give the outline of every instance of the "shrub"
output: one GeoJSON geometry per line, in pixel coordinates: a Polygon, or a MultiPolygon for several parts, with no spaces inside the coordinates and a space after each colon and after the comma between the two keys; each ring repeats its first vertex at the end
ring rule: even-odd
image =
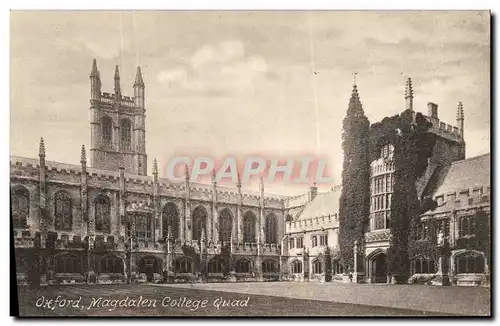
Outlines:
{"type": "Polygon", "coordinates": [[[431,284],[432,280],[435,279],[436,275],[434,274],[413,274],[408,280],[408,284],[421,284],[425,285],[427,284],[431,284]]]}

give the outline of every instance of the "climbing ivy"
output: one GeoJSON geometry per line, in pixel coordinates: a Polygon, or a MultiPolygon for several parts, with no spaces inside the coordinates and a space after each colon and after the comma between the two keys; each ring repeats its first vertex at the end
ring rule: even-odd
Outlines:
{"type": "Polygon", "coordinates": [[[219,254],[216,255],[215,258],[217,260],[221,263],[222,271],[223,276],[226,277],[228,276],[230,272],[235,270],[235,266],[234,259],[233,255],[231,254],[230,245],[227,244],[222,246],[219,254]]]}
{"type": "Polygon", "coordinates": [[[417,113],[413,122],[413,111],[406,110],[399,115],[384,119],[379,123],[373,124],[370,129],[370,162],[379,157],[381,146],[389,142],[394,146],[394,162],[395,166],[393,195],[392,199],[390,228],[391,232],[390,246],[388,250],[388,273],[401,280],[407,278],[409,271],[409,248],[413,247],[414,238],[411,232],[419,221],[420,213],[436,207],[436,203],[428,198],[419,198],[417,193],[416,182],[425,172],[436,140],[434,134],[430,133],[429,129],[432,125],[421,113],[417,113]]]}
{"type": "Polygon", "coordinates": [[[362,244],[363,237],[364,225],[368,222],[370,198],[369,187],[369,128],[370,124],[363,111],[358,95],[356,86],[354,86],[346,117],[343,121],[342,146],[344,156],[342,178],[342,193],[340,198],[339,217],[339,224],[340,228],[339,237],[339,242],[341,258],[341,263],[346,271],[352,270],[354,263],[354,243],[357,239],[362,244]]]}
{"type": "Polygon", "coordinates": [[[200,270],[200,264],[201,260],[200,255],[193,246],[187,244],[183,244],[182,247],[182,248],[184,255],[189,257],[193,260],[194,264],[194,270],[196,271],[200,270]]]}

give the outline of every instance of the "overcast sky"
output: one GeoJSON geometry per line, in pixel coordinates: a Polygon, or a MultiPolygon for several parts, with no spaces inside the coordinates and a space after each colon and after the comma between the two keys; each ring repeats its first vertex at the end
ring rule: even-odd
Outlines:
{"type": "MultiPolygon", "coordinates": [[[[462,100],[465,111],[465,132],[467,158],[490,151],[490,29],[488,12],[302,12],[298,11],[248,12],[170,12],[164,11],[110,12],[11,12],[11,154],[37,158],[39,137],[45,138],[48,160],[79,164],[81,143],[90,149],[89,118],[89,74],[93,57],[97,59],[104,91],[112,93],[114,66],[120,65],[123,95],[133,96],[133,83],[137,64],[141,66],[146,87],[148,167],[155,156],[163,164],[177,154],[206,155],[219,159],[232,155],[243,156],[256,154],[285,157],[309,154],[326,158],[336,184],[341,184],[342,155],[340,145],[341,123],[346,112],[355,71],[361,100],[366,114],[372,123],[404,110],[404,78],[411,77],[414,85],[416,110],[427,113],[427,101],[439,104],[439,118],[455,126],[457,102],[462,100]]],[[[265,186],[270,192],[288,194],[303,193],[308,186],[292,187],[278,183],[265,186]]],[[[256,190],[258,185],[245,185],[256,190]]]]}

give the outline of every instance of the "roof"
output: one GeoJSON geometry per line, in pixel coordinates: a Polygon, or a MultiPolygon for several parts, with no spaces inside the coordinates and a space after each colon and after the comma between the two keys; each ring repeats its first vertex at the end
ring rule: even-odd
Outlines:
{"type": "Polygon", "coordinates": [[[447,171],[443,171],[442,180],[435,193],[434,192],[434,197],[442,194],[446,195],[447,193],[459,191],[463,189],[467,189],[477,187],[490,185],[491,173],[490,165],[491,161],[490,153],[489,153],[459,161],[453,162],[447,171]]]}
{"type": "Polygon", "coordinates": [[[337,189],[322,193],[318,193],[312,201],[305,204],[304,209],[295,216],[294,220],[300,220],[313,218],[318,217],[331,215],[338,214],[339,208],[339,201],[341,193],[341,189],[337,189]]]}

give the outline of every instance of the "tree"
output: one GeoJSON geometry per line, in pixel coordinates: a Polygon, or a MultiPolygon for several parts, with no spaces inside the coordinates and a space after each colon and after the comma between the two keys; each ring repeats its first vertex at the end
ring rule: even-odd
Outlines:
{"type": "Polygon", "coordinates": [[[332,278],[332,257],[330,247],[327,246],[325,249],[323,258],[324,266],[325,278],[325,282],[330,282],[332,278]]]}

